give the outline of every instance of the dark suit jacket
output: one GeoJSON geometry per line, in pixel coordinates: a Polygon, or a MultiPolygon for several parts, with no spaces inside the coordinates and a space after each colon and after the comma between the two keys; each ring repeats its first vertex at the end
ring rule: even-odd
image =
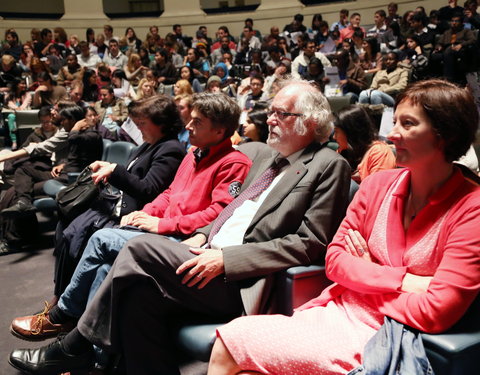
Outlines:
{"type": "MultiPolygon", "coordinates": [[[[475,37],[473,32],[469,29],[463,29],[456,33],[456,40],[455,44],[460,44],[464,47],[469,45],[473,45],[475,42],[475,37]]],[[[452,34],[452,30],[450,29],[442,34],[438,42],[438,44],[445,48],[447,48],[451,43],[452,34]]]]}
{"type": "MultiPolygon", "coordinates": [[[[274,273],[292,266],[323,263],[327,245],[333,237],[346,212],[351,172],[346,160],[330,149],[315,143],[307,147],[302,154],[273,189],[265,201],[260,207],[246,231],[243,245],[225,247],[223,251],[226,281],[237,281],[240,285],[242,299],[246,314],[269,313],[274,307],[271,301],[274,273]]],[[[267,147],[261,150],[254,150],[250,145],[246,154],[255,156],[254,163],[242,188],[246,188],[271,165],[278,153],[267,147]]],[[[211,226],[207,226],[199,231],[207,236],[211,226]]]]}
{"type": "Polygon", "coordinates": [[[140,146],[133,154],[125,166],[117,165],[109,179],[109,183],[123,192],[121,215],[140,209],[146,204],[152,201],[171,184],[178,168],[185,154],[184,148],[176,138],[172,139],[166,138],[152,145],[145,143],[140,146]],[[135,158],[136,160],[131,169],[127,171],[128,166],[135,158]]]}

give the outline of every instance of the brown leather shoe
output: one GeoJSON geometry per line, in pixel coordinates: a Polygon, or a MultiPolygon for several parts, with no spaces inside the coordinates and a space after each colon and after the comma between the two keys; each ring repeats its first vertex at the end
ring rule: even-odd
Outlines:
{"type": "Polygon", "coordinates": [[[38,341],[57,336],[58,334],[71,331],[75,326],[73,322],[70,322],[62,324],[54,324],[50,322],[48,313],[52,306],[45,302],[45,306],[44,311],[38,314],[14,319],[11,324],[10,331],[13,335],[22,339],[30,341],[38,341]]]}

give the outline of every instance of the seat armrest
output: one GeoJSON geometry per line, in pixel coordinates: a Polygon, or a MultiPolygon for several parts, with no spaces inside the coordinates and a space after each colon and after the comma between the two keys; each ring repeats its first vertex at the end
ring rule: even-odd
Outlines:
{"type": "Polygon", "coordinates": [[[424,334],[421,335],[426,352],[431,364],[436,375],[458,375],[478,373],[478,359],[480,356],[480,330],[475,331],[463,332],[450,332],[442,334],[434,334],[436,335],[424,334]]]}
{"type": "Polygon", "coordinates": [[[206,362],[209,361],[212,348],[216,338],[216,329],[224,324],[219,323],[217,324],[198,324],[186,325],[180,328],[177,337],[177,341],[181,349],[188,353],[190,357],[206,362]]]}
{"type": "Polygon", "coordinates": [[[480,356],[480,321],[478,318],[480,311],[480,297],[478,295],[464,316],[451,328],[447,332],[439,334],[428,334],[422,333],[423,342],[428,355],[436,374],[438,375],[451,374],[458,375],[478,373],[478,359],[480,356]]]}
{"type": "Polygon", "coordinates": [[[294,309],[300,306],[311,299],[316,297],[332,282],[325,276],[325,266],[311,265],[309,266],[300,266],[292,267],[278,274],[278,291],[276,292],[277,298],[277,312],[287,315],[292,315],[294,309]]]}
{"type": "Polygon", "coordinates": [[[480,348],[480,331],[476,331],[474,332],[465,332],[453,333],[437,334],[433,335],[429,334],[422,334],[422,339],[426,348],[433,350],[436,352],[440,352],[444,355],[454,355],[460,353],[465,350],[470,349],[477,348],[477,352],[480,348]]]}
{"type": "Polygon", "coordinates": [[[314,277],[325,273],[325,267],[317,265],[311,265],[309,266],[297,266],[289,268],[284,271],[287,278],[292,279],[297,279],[314,277]]]}

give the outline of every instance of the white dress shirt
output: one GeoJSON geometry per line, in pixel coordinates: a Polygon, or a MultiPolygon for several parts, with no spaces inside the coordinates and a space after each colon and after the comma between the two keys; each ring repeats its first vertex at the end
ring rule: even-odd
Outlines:
{"type": "Polygon", "coordinates": [[[303,151],[303,149],[291,155],[286,158],[289,162],[274,179],[268,188],[259,195],[258,197],[251,200],[247,200],[233,212],[232,216],[228,219],[227,219],[218,232],[213,238],[210,244],[211,248],[216,249],[221,249],[227,246],[241,245],[245,234],[252,220],[260,207],[267,198],[269,194],[295,162],[299,157],[303,151]]]}

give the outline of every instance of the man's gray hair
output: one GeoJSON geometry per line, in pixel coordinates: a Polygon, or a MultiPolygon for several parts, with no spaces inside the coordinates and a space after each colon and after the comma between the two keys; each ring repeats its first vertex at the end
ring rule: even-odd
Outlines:
{"type": "Polygon", "coordinates": [[[204,93],[194,94],[193,99],[192,108],[200,112],[204,116],[211,120],[213,128],[225,128],[225,138],[229,137],[233,135],[238,126],[241,109],[235,101],[227,95],[223,93],[204,93]]]}
{"type": "Polygon", "coordinates": [[[295,101],[295,112],[301,113],[304,115],[297,118],[295,122],[295,130],[298,134],[302,135],[306,133],[307,129],[305,126],[305,121],[311,121],[316,125],[315,128],[316,140],[321,143],[327,142],[333,130],[333,117],[330,105],[325,96],[319,91],[317,87],[304,80],[290,78],[282,82],[282,87],[292,84],[305,85],[306,89],[301,91],[295,101]]]}

